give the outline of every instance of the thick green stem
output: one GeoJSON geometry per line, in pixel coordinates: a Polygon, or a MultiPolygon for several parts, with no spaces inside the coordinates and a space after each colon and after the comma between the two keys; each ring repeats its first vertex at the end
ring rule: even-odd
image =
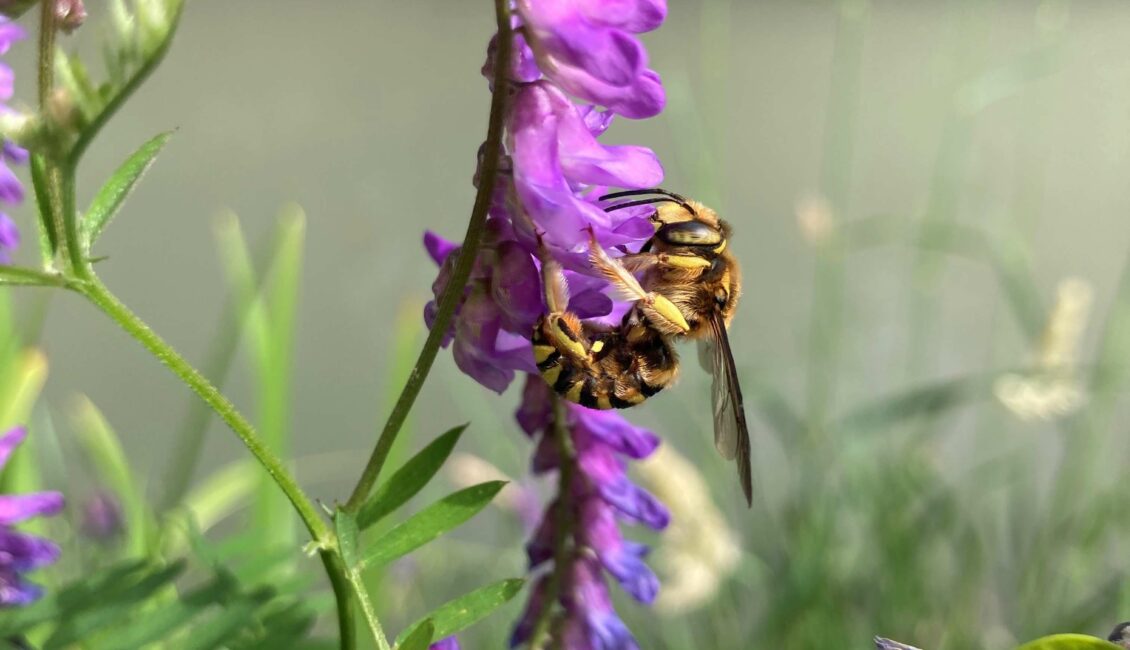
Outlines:
{"type": "Polygon", "coordinates": [[[344,508],[347,512],[356,513],[372,490],[404,422],[426,380],[460,299],[477,255],[497,179],[509,87],[507,83],[512,46],[509,4],[507,0],[494,0],[498,29],[498,48],[494,68],[495,87],[492,96],[488,131],[479,185],[472,213],[455,268],[441,298],[431,330],[417,361],[384,427],[360,478],[344,508]]]}
{"type": "Polygon", "coordinates": [[[328,526],[309,499],[278,457],[264,445],[255,429],[228,399],[222,394],[198,371],[105,287],[98,278],[88,281],[75,287],[198,394],[233,430],[286,495],[302,519],[312,537],[319,542],[325,542],[333,538],[328,526]]]}
{"type": "Polygon", "coordinates": [[[321,554],[334,594],[336,603],[339,632],[339,645],[342,650],[353,650],[357,645],[356,624],[349,573],[342,558],[337,553],[323,550],[321,554]]]}
{"type": "Polygon", "coordinates": [[[557,610],[553,605],[562,586],[572,551],[570,544],[572,525],[572,486],[575,474],[575,451],[568,427],[566,405],[559,396],[555,394],[552,398],[553,408],[552,430],[545,435],[553,435],[559,454],[559,468],[558,499],[555,508],[554,567],[547,584],[546,601],[534,626],[529,647],[533,650],[542,650],[551,641],[555,641],[556,648],[561,639],[553,639],[551,633],[554,614],[557,610]]]}

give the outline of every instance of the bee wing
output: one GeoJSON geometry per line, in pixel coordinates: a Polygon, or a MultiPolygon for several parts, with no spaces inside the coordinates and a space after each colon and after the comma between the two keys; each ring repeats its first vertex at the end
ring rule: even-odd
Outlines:
{"type": "Polygon", "coordinates": [[[700,361],[705,365],[708,360],[713,379],[712,396],[715,442],[718,451],[725,459],[736,459],[739,478],[747,504],[752,504],[751,445],[741,390],[728,338],[725,322],[720,314],[712,314],[710,321],[713,338],[699,347],[700,361]]]}

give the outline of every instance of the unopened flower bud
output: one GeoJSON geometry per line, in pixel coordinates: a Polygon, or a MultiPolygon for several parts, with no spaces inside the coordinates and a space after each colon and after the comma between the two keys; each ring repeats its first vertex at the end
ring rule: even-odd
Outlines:
{"type": "Polygon", "coordinates": [[[83,0],[54,0],[56,4],[56,18],[60,29],[67,34],[71,33],[83,24],[87,16],[83,0]]]}

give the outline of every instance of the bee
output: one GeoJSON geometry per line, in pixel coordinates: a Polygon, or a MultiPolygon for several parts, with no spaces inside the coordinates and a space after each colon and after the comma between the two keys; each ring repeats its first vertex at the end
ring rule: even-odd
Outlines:
{"type": "Polygon", "coordinates": [[[606,212],[642,205],[655,205],[655,233],[637,252],[613,258],[591,237],[589,259],[594,268],[614,285],[623,298],[633,303],[617,327],[582,321],[568,310],[569,288],[560,265],[542,250],[542,278],[548,312],[537,321],[532,339],[534,356],[541,375],[553,390],[569,401],[596,409],[629,408],[646,400],[674,382],[679,373],[679,357],[673,343],[684,338],[699,341],[699,359],[713,377],[712,398],[715,447],[725,459],[736,460],[740,482],[747,503],[752,503],[751,453],[748,426],[728,333],[741,293],[740,268],[728,245],[732,228],[709,207],[663,189],[622,191],[599,197],[603,201],[638,196],[647,197],[607,206],[606,212]]]}

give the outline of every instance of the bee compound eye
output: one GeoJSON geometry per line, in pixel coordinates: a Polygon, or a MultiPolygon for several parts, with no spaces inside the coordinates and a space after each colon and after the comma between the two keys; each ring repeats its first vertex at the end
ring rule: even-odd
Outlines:
{"type": "Polygon", "coordinates": [[[663,225],[655,234],[658,239],[669,245],[688,246],[715,246],[721,242],[723,237],[721,232],[707,224],[699,221],[683,221],[663,225]]]}

